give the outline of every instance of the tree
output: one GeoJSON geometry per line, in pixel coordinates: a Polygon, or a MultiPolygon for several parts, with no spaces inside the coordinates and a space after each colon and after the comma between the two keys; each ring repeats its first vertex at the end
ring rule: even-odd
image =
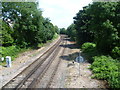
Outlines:
{"type": "Polygon", "coordinates": [[[77,14],[76,17],[72,18],[74,19],[74,21],[76,32],[76,37],[77,43],[81,45],[86,42],[92,42],[93,40],[93,32],[88,28],[90,24],[91,17],[87,14],[87,9],[88,11],[89,6],[87,6],[82,9],[84,10],[80,10],[77,14]]]}
{"type": "Polygon", "coordinates": [[[54,26],[55,31],[58,35],[60,32],[60,31],[58,27],[59,26],[54,26]]]}
{"type": "Polygon", "coordinates": [[[66,29],[65,28],[61,28],[60,30],[60,34],[66,34],[66,29]]]}
{"type": "Polygon", "coordinates": [[[76,25],[72,24],[67,28],[67,32],[68,36],[73,40],[76,40],[76,31],[75,26],[76,25]]]}
{"type": "Polygon", "coordinates": [[[15,43],[18,45],[20,45],[20,47],[25,47],[33,44],[37,44],[39,42],[37,36],[39,29],[38,31],[39,25],[38,27],[36,22],[41,20],[38,20],[42,18],[40,18],[41,16],[41,12],[37,10],[37,3],[31,2],[25,2],[27,3],[19,2],[2,2],[2,5],[3,9],[2,7],[3,20],[7,22],[10,21],[9,23],[15,24],[14,25],[13,27],[14,31],[14,35],[13,35],[15,43]]]}
{"type": "Polygon", "coordinates": [[[2,28],[1,29],[2,33],[1,31],[2,35],[1,39],[2,41],[2,46],[11,46],[12,45],[14,40],[13,40],[12,36],[11,36],[13,32],[12,31],[12,30],[8,24],[3,21],[2,22],[2,28]]]}
{"type": "Polygon", "coordinates": [[[41,10],[37,8],[38,4],[37,2],[28,2],[22,3],[24,2],[2,2],[2,12],[4,21],[9,22],[7,23],[12,23],[13,25],[14,35],[13,33],[14,42],[21,47],[26,47],[35,45],[36,46],[40,43],[44,43],[48,40],[51,40],[53,37],[55,33],[55,32],[59,32],[57,30],[58,28],[57,27],[55,28],[48,18],[44,18],[42,15],[42,11],[41,10]]]}
{"type": "Polygon", "coordinates": [[[118,49],[120,46],[119,41],[120,43],[120,21],[119,23],[120,15],[120,2],[95,2],[85,7],[77,13],[76,17],[74,17],[74,21],[76,32],[76,39],[77,41],[80,45],[86,42],[92,42],[96,43],[97,50],[102,53],[110,54],[113,48],[114,49],[117,45],[118,49]]]}
{"type": "Polygon", "coordinates": [[[91,22],[89,27],[94,33],[95,40],[94,38],[94,40],[97,45],[97,49],[101,52],[108,53],[112,52],[111,51],[114,47],[115,46],[116,46],[119,40],[118,30],[116,26],[118,25],[118,20],[117,22],[114,20],[118,19],[116,11],[118,3],[108,2],[110,3],[101,2],[103,3],[95,2],[97,3],[93,3],[88,10],[89,15],[92,17],[91,21],[89,22],[91,22]]]}

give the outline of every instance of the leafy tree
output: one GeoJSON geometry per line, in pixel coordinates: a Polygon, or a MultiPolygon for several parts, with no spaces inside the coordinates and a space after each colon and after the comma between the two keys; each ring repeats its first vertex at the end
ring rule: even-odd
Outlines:
{"type": "Polygon", "coordinates": [[[55,28],[48,18],[44,18],[42,15],[42,11],[41,10],[37,8],[38,4],[37,2],[24,2],[26,3],[20,2],[2,2],[2,8],[3,20],[9,23],[12,23],[13,24],[13,28],[14,32],[12,36],[13,36],[14,40],[15,43],[21,47],[23,47],[34,46],[32,45],[36,46],[40,43],[44,43],[48,40],[51,40],[53,37],[55,33],[55,32],[59,32],[57,30],[58,28],[57,27],[55,28]]]}
{"type": "Polygon", "coordinates": [[[31,2],[30,3],[28,2],[25,3],[21,2],[2,2],[2,6],[3,6],[2,10],[3,18],[6,22],[9,20],[11,21],[9,22],[14,24],[13,29],[14,27],[14,34],[13,36],[16,44],[22,46],[20,47],[25,47],[34,43],[35,44],[37,44],[37,38],[36,38],[38,30],[38,26],[36,26],[36,23],[33,23],[37,21],[33,21],[38,19],[39,22],[40,13],[39,15],[40,12],[37,9],[37,3],[31,2]]]}
{"type": "Polygon", "coordinates": [[[58,35],[60,32],[60,31],[58,27],[59,26],[54,26],[55,31],[58,35]]]}
{"type": "Polygon", "coordinates": [[[82,44],[86,42],[92,42],[96,43],[96,46],[99,52],[107,54],[110,54],[113,48],[116,46],[120,47],[119,45],[120,39],[120,30],[119,32],[120,26],[119,20],[120,18],[120,12],[119,14],[120,8],[120,2],[106,2],[108,3],[102,2],[95,2],[85,7],[77,13],[76,17],[74,17],[74,21],[75,27],[77,34],[76,39],[79,44],[82,44]]]}
{"type": "Polygon", "coordinates": [[[13,33],[9,25],[3,21],[2,22],[2,27],[1,32],[2,30],[1,34],[2,32],[2,39],[1,37],[2,43],[2,45],[5,46],[11,46],[12,45],[14,40],[13,39],[11,35],[13,33]]]}
{"type": "Polygon", "coordinates": [[[72,40],[76,40],[76,31],[75,26],[76,25],[72,24],[67,28],[67,33],[69,37],[71,37],[72,40]]]}
{"type": "Polygon", "coordinates": [[[93,41],[95,41],[97,45],[97,49],[101,52],[107,53],[111,53],[110,52],[114,47],[115,46],[116,46],[119,40],[118,31],[117,27],[116,27],[118,24],[119,23],[114,21],[119,17],[116,17],[116,8],[118,4],[119,3],[108,2],[110,3],[103,3],[105,2],[101,3],[97,2],[95,3],[94,3],[90,6],[89,11],[88,9],[89,14],[92,18],[90,22],[91,22],[90,24],[90,28],[94,33],[95,40],[93,41]]]}
{"type": "Polygon", "coordinates": [[[65,28],[61,28],[60,30],[60,34],[66,34],[66,29],[65,28]]]}
{"type": "Polygon", "coordinates": [[[79,45],[80,44],[81,45],[86,42],[92,42],[93,40],[93,32],[88,28],[90,24],[91,17],[87,14],[87,9],[88,11],[89,6],[87,6],[82,9],[84,10],[80,10],[77,14],[75,18],[74,16],[74,21],[76,32],[77,34],[75,35],[77,35],[76,38],[76,39],[79,45]]]}

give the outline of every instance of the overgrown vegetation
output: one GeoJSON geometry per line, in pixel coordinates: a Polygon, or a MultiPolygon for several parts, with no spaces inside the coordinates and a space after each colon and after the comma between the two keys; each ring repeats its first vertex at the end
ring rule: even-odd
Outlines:
{"type": "Polygon", "coordinates": [[[85,43],[81,46],[82,52],[89,62],[92,63],[93,61],[92,57],[98,55],[98,52],[96,48],[96,44],[87,42],[85,43]]]}
{"type": "Polygon", "coordinates": [[[113,59],[109,56],[110,57],[106,56],[96,56],[94,57],[93,58],[94,62],[92,64],[90,68],[91,68],[94,74],[94,76],[92,77],[99,79],[107,80],[111,88],[119,88],[120,87],[119,78],[120,73],[118,69],[119,69],[118,63],[113,59]]]}
{"type": "Polygon", "coordinates": [[[48,41],[49,41],[55,38],[59,33],[59,29],[58,27],[53,25],[48,18],[44,18],[42,15],[42,11],[38,8],[38,2],[2,2],[2,18],[0,18],[0,19],[2,26],[0,34],[3,36],[1,38],[2,42],[2,46],[0,48],[0,52],[1,56],[0,57],[11,56],[12,56],[12,60],[17,56],[18,52],[21,52],[21,50],[25,50],[25,49],[33,47],[36,48],[40,46],[41,46],[48,41]]]}
{"type": "Polygon", "coordinates": [[[94,74],[94,78],[107,80],[111,88],[120,88],[119,80],[119,76],[118,65],[120,61],[120,21],[119,23],[120,15],[120,2],[93,2],[93,3],[86,6],[81,10],[78,12],[74,18],[74,28],[70,28],[71,26],[70,24],[69,28],[68,26],[67,33],[70,37],[75,37],[77,44],[79,44],[82,50],[82,53],[86,56],[88,61],[92,63],[91,68],[94,74]],[[73,35],[69,32],[74,32],[72,31],[77,32],[73,35]]]}

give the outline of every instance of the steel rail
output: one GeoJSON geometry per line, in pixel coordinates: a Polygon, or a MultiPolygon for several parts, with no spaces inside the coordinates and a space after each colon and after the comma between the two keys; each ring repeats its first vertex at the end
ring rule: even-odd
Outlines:
{"type": "Polygon", "coordinates": [[[38,62],[41,57],[44,56],[45,54],[48,53],[45,58],[37,66],[35,66],[34,70],[31,71],[31,72],[29,72],[23,80],[19,82],[19,84],[16,86],[12,88],[18,88],[21,87],[27,79],[35,72],[35,70],[45,61],[46,58],[54,51],[55,48],[57,47],[60,43],[61,42],[61,38],[57,41],[57,43],[54,44],[54,45],[48,49],[46,52],[43,53],[36,61],[31,64],[27,67],[20,73],[17,75],[11,80],[9,82],[2,87],[3,90],[4,88],[9,88],[9,87],[6,87],[10,85],[13,84],[17,77],[18,78],[21,74],[23,74],[24,72],[26,72],[27,69],[29,70],[28,68],[32,67],[36,62],[38,62]],[[49,53],[48,52],[49,52],[49,53]]]}
{"type": "MultiPolygon", "coordinates": [[[[59,58],[59,60],[54,71],[53,72],[49,81],[46,87],[46,88],[50,88],[50,86],[53,81],[55,75],[61,62],[61,58],[59,58]]],[[[62,54],[63,56],[66,48],[66,47],[64,47],[63,52],[62,50],[62,54]]],[[[67,41],[66,39],[65,41],[65,45],[66,45],[67,41]]]]}
{"type": "MultiPolygon", "coordinates": [[[[39,81],[40,83],[40,79],[41,80],[48,69],[53,61],[54,61],[55,58],[58,54],[61,48],[60,45],[57,50],[53,53],[53,55],[50,59],[50,60],[47,64],[45,69],[43,69],[42,73],[39,73],[38,75],[32,82],[28,87],[29,88],[35,88],[35,86],[36,86],[39,81]],[[39,78],[39,79],[38,80],[38,78],[39,78]]],[[[62,43],[64,43],[63,41],[62,43]]]]}

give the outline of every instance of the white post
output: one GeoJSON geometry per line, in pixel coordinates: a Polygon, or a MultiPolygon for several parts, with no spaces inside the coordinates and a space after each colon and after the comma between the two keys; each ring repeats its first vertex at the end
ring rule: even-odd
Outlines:
{"type": "Polygon", "coordinates": [[[2,56],[1,61],[4,61],[4,57],[3,58],[2,56]]]}
{"type": "Polygon", "coordinates": [[[7,67],[11,67],[12,66],[11,57],[10,56],[6,56],[6,59],[7,67]]]}

